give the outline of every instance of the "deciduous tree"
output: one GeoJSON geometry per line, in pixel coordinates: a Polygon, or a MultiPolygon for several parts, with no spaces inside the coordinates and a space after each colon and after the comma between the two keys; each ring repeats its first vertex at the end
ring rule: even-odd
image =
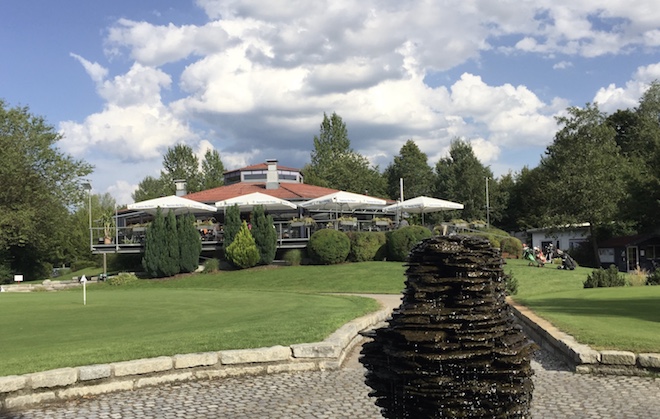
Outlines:
{"type": "Polygon", "coordinates": [[[392,163],[385,169],[384,176],[387,182],[387,192],[389,197],[393,199],[399,198],[400,192],[400,179],[404,179],[404,199],[408,199],[420,196],[431,196],[433,192],[434,176],[433,170],[428,164],[428,158],[426,154],[422,152],[413,140],[408,140],[400,150],[399,155],[395,156],[392,163]]]}
{"type": "Polygon", "coordinates": [[[215,150],[207,150],[202,163],[202,170],[201,174],[202,180],[202,190],[212,189],[223,185],[224,181],[224,174],[225,168],[218,151],[214,149],[215,150]]]}

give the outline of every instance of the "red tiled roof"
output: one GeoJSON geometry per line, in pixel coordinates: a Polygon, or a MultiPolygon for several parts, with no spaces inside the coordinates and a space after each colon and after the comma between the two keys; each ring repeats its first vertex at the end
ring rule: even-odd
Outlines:
{"type": "Polygon", "coordinates": [[[332,193],[339,191],[334,189],[299,183],[290,183],[282,182],[277,189],[266,189],[265,183],[249,182],[240,182],[233,184],[219,187],[186,195],[185,198],[212,205],[216,202],[243,195],[255,192],[259,192],[282,199],[293,201],[308,200],[320,197],[332,193]]]}

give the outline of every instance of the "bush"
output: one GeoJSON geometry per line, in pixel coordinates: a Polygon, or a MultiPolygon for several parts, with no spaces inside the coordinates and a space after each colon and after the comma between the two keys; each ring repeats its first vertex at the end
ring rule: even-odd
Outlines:
{"type": "Polygon", "coordinates": [[[271,264],[275,257],[277,246],[277,232],[274,226],[273,218],[271,215],[265,216],[264,207],[260,205],[254,208],[252,215],[253,224],[251,232],[260,255],[259,263],[263,265],[271,264]]]}
{"type": "Polygon", "coordinates": [[[308,243],[308,250],[309,255],[315,263],[327,265],[341,263],[346,260],[350,251],[350,240],[345,233],[332,229],[322,229],[313,233],[308,243]]]}
{"type": "Polygon", "coordinates": [[[648,275],[646,283],[646,285],[660,285],[660,269],[656,269],[655,271],[648,275]]]}
{"type": "Polygon", "coordinates": [[[521,258],[522,254],[522,242],[518,239],[514,237],[509,237],[505,238],[502,238],[500,242],[500,248],[503,255],[506,253],[512,258],[517,258],[515,259],[521,258]]]}
{"type": "Polygon", "coordinates": [[[13,275],[11,269],[11,268],[8,264],[4,264],[0,263],[0,284],[8,284],[12,282],[13,282],[13,275]]]}
{"type": "Polygon", "coordinates": [[[242,226],[234,238],[233,242],[226,248],[225,252],[227,260],[234,266],[244,269],[256,266],[259,261],[260,255],[254,240],[249,230],[245,221],[243,221],[242,226]]]}
{"type": "Polygon", "coordinates": [[[613,287],[626,286],[626,281],[623,275],[621,275],[615,265],[610,265],[607,270],[600,268],[592,271],[592,274],[588,276],[586,281],[584,283],[584,288],[613,287]]]}
{"type": "Polygon", "coordinates": [[[301,264],[302,258],[302,251],[299,249],[289,249],[284,253],[283,258],[287,263],[288,265],[293,266],[298,266],[301,264]]]}
{"type": "Polygon", "coordinates": [[[509,295],[516,295],[518,291],[518,281],[514,276],[513,272],[511,270],[508,275],[505,275],[505,286],[506,294],[509,295]]]}
{"type": "Polygon", "coordinates": [[[199,266],[199,259],[202,248],[199,232],[195,226],[195,216],[191,214],[180,215],[177,221],[177,228],[179,252],[179,271],[186,273],[195,272],[199,266]]]}
{"type": "Polygon", "coordinates": [[[385,253],[381,250],[386,244],[386,238],[385,233],[379,232],[351,232],[346,233],[350,241],[350,250],[348,259],[353,262],[359,262],[377,260],[377,256],[385,253]]]}
{"type": "Polygon", "coordinates": [[[432,232],[425,227],[416,225],[411,226],[406,226],[390,232],[386,235],[387,239],[388,259],[395,261],[403,261],[407,260],[408,255],[411,250],[417,243],[426,238],[432,237],[432,232]]]}
{"type": "Polygon", "coordinates": [[[114,286],[119,286],[128,284],[134,282],[138,280],[137,276],[135,274],[131,273],[122,272],[115,276],[112,276],[107,279],[107,284],[114,286]]]}
{"type": "Polygon", "coordinates": [[[88,268],[95,268],[99,267],[99,265],[96,261],[90,260],[79,260],[71,264],[71,271],[77,271],[88,268]]]}
{"type": "Polygon", "coordinates": [[[220,264],[218,259],[212,258],[213,259],[209,259],[204,262],[204,266],[203,273],[205,274],[209,274],[218,272],[220,264]]]}

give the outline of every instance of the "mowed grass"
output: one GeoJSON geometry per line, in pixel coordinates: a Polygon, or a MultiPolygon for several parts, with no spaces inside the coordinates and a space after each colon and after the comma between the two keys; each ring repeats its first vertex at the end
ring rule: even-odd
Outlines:
{"type": "Polygon", "coordinates": [[[64,367],[103,363],[174,354],[295,344],[322,340],[348,321],[378,309],[378,303],[372,299],[342,295],[328,295],[324,293],[400,292],[403,287],[403,268],[401,263],[367,263],[355,265],[265,268],[220,273],[213,275],[195,275],[166,280],[143,280],[117,288],[104,283],[87,286],[87,305],[83,306],[82,289],[56,292],[4,293],[0,295],[0,315],[2,320],[0,376],[25,373],[64,367]]]}
{"type": "Polygon", "coordinates": [[[543,268],[528,267],[526,262],[518,260],[509,260],[505,266],[505,272],[511,271],[519,282],[519,291],[514,300],[532,309],[536,314],[552,323],[561,330],[573,336],[581,343],[589,345],[596,349],[611,349],[632,351],[637,353],[646,352],[660,353],[660,286],[636,286],[590,289],[583,288],[583,283],[594,269],[588,268],[578,268],[574,271],[557,270],[556,265],[547,265],[543,268]]]}

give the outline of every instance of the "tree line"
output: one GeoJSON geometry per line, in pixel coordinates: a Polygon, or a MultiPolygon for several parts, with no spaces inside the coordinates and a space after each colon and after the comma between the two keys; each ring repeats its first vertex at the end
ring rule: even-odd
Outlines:
{"type": "MultiPolygon", "coordinates": [[[[495,177],[490,169],[478,160],[469,142],[460,138],[453,139],[448,154],[433,165],[412,139],[408,140],[383,170],[352,149],[346,125],[338,114],[323,115],[319,134],[314,136],[309,163],[302,169],[305,183],[393,199],[399,198],[399,179],[404,178],[404,199],[424,195],[464,203],[465,209],[459,213],[442,212],[426,219],[431,223],[457,217],[467,220],[485,220],[488,214],[492,224],[510,232],[535,227],[590,222],[594,254],[599,240],[616,235],[656,231],[660,228],[660,115],[660,83],[654,82],[642,96],[637,106],[607,114],[595,104],[568,108],[563,116],[557,118],[558,129],[537,166],[495,177]],[[486,208],[485,182],[489,182],[489,204],[486,208]]],[[[27,107],[10,107],[0,100],[0,219],[0,282],[12,281],[13,273],[22,273],[28,278],[47,277],[52,266],[93,261],[89,247],[88,198],[94,221],[114,211],[116,204],[109,194],[87,196],[83,185],[93,166],[59,151],[56,143],[62,138],[42,117],[31,114],[27,107]]],[[[207,151],[201,163],[188,145],[180,144],[166,150],[160,176],[143,178],[133,196],[136,201],[174,194],[174,179],[186,179],[189,193],[221,186],[224,166],[216,149],[207,151]]]]}

